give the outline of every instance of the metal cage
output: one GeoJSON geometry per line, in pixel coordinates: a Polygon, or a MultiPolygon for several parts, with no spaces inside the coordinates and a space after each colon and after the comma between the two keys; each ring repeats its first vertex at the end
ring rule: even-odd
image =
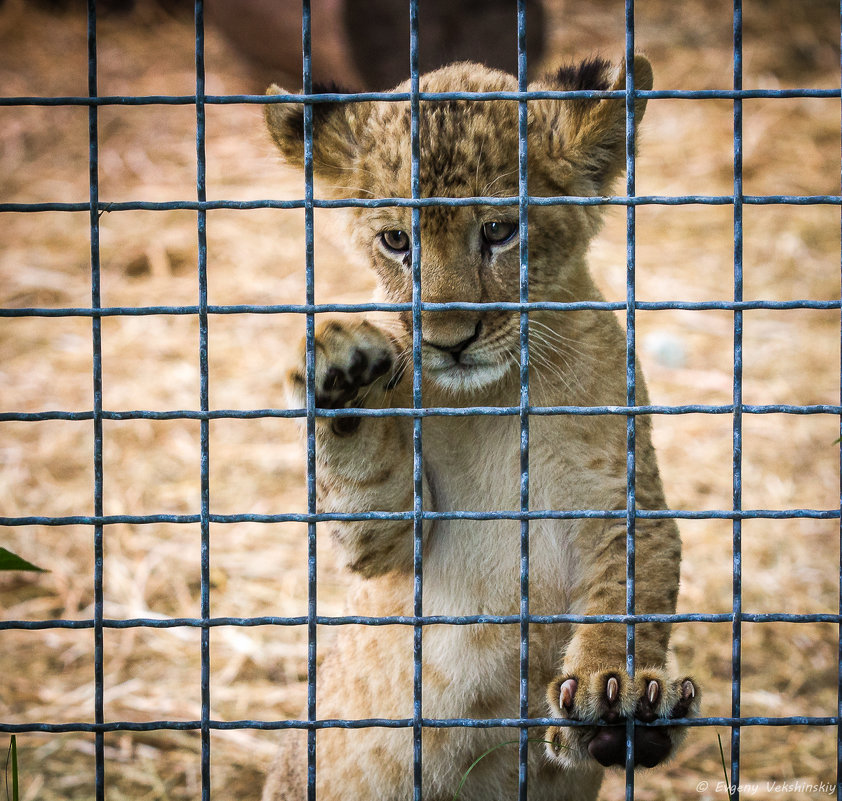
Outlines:
{"type": "MultiPolygon", "coordinates": [[[[303,0],[303,93],[294,96],[207,95],[205,91],[203,1],[195,0],[195,96],[99,96],[97,88],[97,0],[88,0],[88,95],[83,97],[1,97],[0,106],[86,106],[88,110],[90,197],[86,203],[0,203],[0,212],[87,211],[90,216],[91,304],[83,308],[2,308],[0,317],[84,317],[92,321],[94,409],[78,412],[0,413],[0,421],[80,420],[93,422],[95,494],[94,514],[65,517],[0,517],[0,525],[90,526],[95,541],[95,612],[92,620],[0,621],[0,629],[93,629],[96,691],[94,723],[0,723],[0,732],[94,732],[97,800],[106,798],[104,735],[111,732],[189,729],[201,732],[201,798],[211,799],[211,731],[226,729],[305,729],[308,734],[308,797],[315,800],[316,732],[323,727],[410,727],[414,737],[414,799],[423,799],[421,735],[425,727],[501,727],[519,731],[519,800],[527,800],[527,741],[531,728],[566,723],[550,718],[528,718],[529,625],[566,621],[584,624],[611,621],[627,624],[627,669],[634,671],[635,624],[656,619],[731,623],[732,651],[731,716],[669,721],[669,725],[731,727],[731,784],[740,784],[740,733],[743,726],[837,726],[837,797],[842,801],[842,614],[747,614],[742,609],[741,523],[745,519],[815,518],[840,519],[840,509],[743,509],[741,486],[742,417],[747,414],[841,415],[842,405],[750,405],[743,403],[743,313],[755,309],[840,309],[840,301],[743,301],[743,206],[774,204],[842,204],[842,196],[744,195],[742,168],[742,107],[744,98],[840,97],[840,89],[743,90],[742,85],[742,0],[733,3],[733,89],[637,91],[634,82],[634,0],[625,0],[627,82],[625,92],[527,92],[526,2],[517,0],[518,84],[517,92],[422,94],[419,90],[418,45],[419,0],[410,0],[410,92],[312,93],[310,2],[303,0]],[[421,392],[421,308],[476,308],[476,304],[422,304],[420,288],[420,208],[429,206],[478,204],[518,206],[520,225],[520,297],[517,303],[481,305],[520,312],[520,401],[518,406],[490,408],[425,408],[421,392]],[[526,139],[527,110],[530,97],[624,97],[626,110],[626,194],[613,197],[531,197],[528,186],[526,139]],[[519,103],[519,189],[517,197],[421,198],[419,188],[419,101],[445,99],[505,99],[519,103]],[[303,197],[294,201],[207,201],[205,187],[205,111],[207,104],[258,104],[289,102],[305,104],[305,181],[303,197]],[[314,316],[325,311],[411,311],[413,323],[413,407],[401,410],[327,410],[315,408],[314,316]],[[313,104],[362,100],[410,102],[412,127],[412,196],[400,199],[324,200],[313,196],[313,104]],[[404,414],[412,417],[414,436],[414,509],[397,513],[329,514],[316,512],[315,418],[348,415],[404,414]],[[413,295],[410,304],[315,304],[313,212],[317,208],[386,205],[412,208],[413,295]],[[642,196],[635,193],[634,98],[725,98],[733,102],[733,193],[728,195],[642,196]],[[520,613],[514,616],[431,617],[423,615],[421,530],[424,519],[517,519],[521,533],[520,613]],[[529,403],[529,311],[538,308],[592,308],[626,312],[627,405],[623,407],[534,407],[529,403]],[[305,216],[306,303],[258,306],[216,306],[208,304],[206,222],[208,209],[303,208],[305,216]],[[320,521],[375,518],[412,520],[414,531],[414,615],[390,618],[320,616],[316,604],[316,524],[320,521]],[[166,104],[196,105],[196,199],[190,202],[99,202],[97,122],[100,106],[166,104]],[[719,205],[733,208],[733,300],[725,302],[640,302],[635,297],[635,213],[638,205],[698,204],[719,205]],[[550,204],[601,204],[626,208],[626,302],[529,303],[529,207],[550,204]],[[428,415],[516,415],[520,422],[520,507],[506,512],[484,513],[466,510],[441,514],[422,508],[422,419],[428,415]],[[99,218],[105,211],[186,209],[196,211],[198,245],[198,304],[189,306],[103,307],[100,301],[99,218]],[[209,493],[209,422],[217,418],[300,417],[307,421],[307,514],[211,514],[209,493]],[[627,536],[626,615],[531,615],[529,593],[529,525],[536,518],[613,518],[625,520],[627,536]],[[635,615],[635,524],[638,519],[666,517],[681,519],[719,518],[733,521],[733,611],[719,614],[635,615]],[[733,313],[733,402],[725,405],[642,406],[635,402],[635,315],[638,310],[719,309],[733,313]],[[199,419],[201,428],[201,509],[190,515],[103,515],[103,420],[143,419],[199,419]],[[306,409],[211,410],[208,393],[208,320],[211,315],[232,313],[299,314],[306,318],[306,409]],[[742,622],[826,622],[840,624],[840,690],[837,714],[831,717],[743,717],[740,712],[742,622]],[[189,315],[199,318],[200,409],[160,412],[106,410],[102,403],[101,318],[122,315],[189,315]],[[103,614],[103,543],[109,524],[122,523],[199,523],[201,528],[201,617],[176,619],[106,619],[103,614]],[[637,415],[724,414],[732,419],[733,508],[698,512],[637,509],[635,498],[635,432],[637,415]],[[421,668],[424,627],[429,624],[465,625],[479,622],[520,624],[520,717],[513,719],[431,719],[423,717],[421,668]],[[307,616],[234,618],[210,616],[210,523],[305,521],[309,548],[307,616]],[[316,625],[387,624],[411,625],[414,633],[414,701],[412,718],[360,720],[319,719],[316,706],[316,625]],[[627,430],[627,509],[539,510],[529,506],[529,421],[531,415],[617,415],[625,417],[627,430]],[[103,711],[104,628],[193,627],[201,630],[201,720],[142,723],[106,721],[103,711]],[[306,626],[308,635],[308,695],[306,720],[213,720],[210,713],[210,635],[215,626],[306,626]]],[[[634,799],[633,726],[666,725],[666,721],[644,724],[627,722],[626,799],[634,799]]]]}

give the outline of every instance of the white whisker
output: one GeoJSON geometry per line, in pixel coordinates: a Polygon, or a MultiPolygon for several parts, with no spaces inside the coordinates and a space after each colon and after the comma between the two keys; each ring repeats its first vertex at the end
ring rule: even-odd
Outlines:
{"type": "Polygon", "coordinates": [[[500,193],[496,194],[491,194],[491,190],[495,183],[500,180],[507,177],[517,173],[518,169],[516,168],[514,169],[499,175],[492,181],[485,186],[482,196],[488,196],[495,197],[500,196],[500,193]]]}

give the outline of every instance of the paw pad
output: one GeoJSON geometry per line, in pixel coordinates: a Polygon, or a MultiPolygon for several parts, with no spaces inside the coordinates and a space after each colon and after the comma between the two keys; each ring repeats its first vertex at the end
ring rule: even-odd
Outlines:
{"type": "MultiPolygon", "coordinates": [[[[361,407],[365,404],[366,396],[374,382],[391,371],[394,364],[394,355],[392,343],[379,329],[367,322],[348,324],[332,319],[320,327],[315,336],[316,362],[315,389],[315,406],[322,409],[339,409],[361,407]]],[[[354,432],[360,427],[361,418],[355,416],[331,418],[330,428],[336,434],[345,436],[354,432]]],[[[293,372],[291,376],[292,384],[302,406],[306,404],[304,374],[300,369],[293,372]]],[[[390,380],[387,389],[393,384],[390,380]]]]}
{"type": "MultiPolygon", "coordinates": [[[[604,766],[624,765],[626,760],[626,721],[630,715],[643,724],[659,719],[677,719],[694,715],[698,708],[698,690],[690,678],[669,682],[661,670],[642,670],[634,680],[623,670],[600,672],[561,676],[550,685],[548,697],[555,713],[560,717],[596,724],[588,727],[552,727],[548,732],[552,755],[564,761],[592,758],[604,766]]],[[[637,726],[634,735],[634,760],[636,766],[653,767],[668,757],[675,749],[685,733],[681,727],[653,726],[637,726]]]]}

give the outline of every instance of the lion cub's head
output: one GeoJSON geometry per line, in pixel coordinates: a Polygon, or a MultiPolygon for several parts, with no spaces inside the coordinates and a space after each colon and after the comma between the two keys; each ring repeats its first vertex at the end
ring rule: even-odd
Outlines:
{"type": "MultiPolygon", "coordinates": [[[[421,100],[419,126],[421,197],[518,197],[518,102],[510,100],[421,100]]],[[[507,205],[430,206],[420,211],[422,300],[428,302],[518,301],[520,256],[517,202],[507,205]]],[[[317,103],[313,105],[313,168],[321,196],[337,198],[411,198],[411,122],[409,102],[388,102],[317,103]]],[[[605,196],[625,166],[626,115],[624,99],[553,99],[528,100],[528,193],[532,196],[605,196]]],[[[425,310],[422,315],[424,372],[442,388],[463,391],[488,386],[517,369],[519,314],[505,311],[425,310]]],[[[573,300],[593,295],[583,256],[600,223],[601,208],[597,206],[530,206],[528,216],[529,300],[573,300]]],[[[373,265],[388,299],[399,303],[411,300],[411,208],[352,208],[351,239],[373,265]]],[[[476,64],[458,63],[420,77],[420,92],[516,92],[516,78],[476,64]]],[[[529,85],[529,90],[625,90],[625,69],[594,58],[529,85]]],[[[303,167],[303,109],[300,104],[276,103],[265,106],[267,125],[286,162],[303,167]]],[[[635,87],[650,90],[653,74],[646,58],[635,57],[635,87]]],[[[647,101],[639,98],[634,105],[636,122],[642,118],[647,101]]],[[[411,331],[411,314],[403,315],[407,336],[411,331]]],[[[407,92],[410,86],[404,82],[396,91],[407,92]]],[[[269,94],[285,93],[274,85],[269,94]]]]}

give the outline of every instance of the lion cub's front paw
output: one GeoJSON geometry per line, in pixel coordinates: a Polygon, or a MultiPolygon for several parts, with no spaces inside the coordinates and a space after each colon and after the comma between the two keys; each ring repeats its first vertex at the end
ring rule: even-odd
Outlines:
{"type": "MultiPolygon", "coordinates": [[[[640,669],[632,679],[624,669],[565,673],[553,680],[548,689],[548,700],[555,716],[577,721],[601,723],[595,726],[551,727],[547,730],[548,752],[551,757],[567,764],[592,758],[604,766],[624,765],[626,757],[626,719],[631,716],[642,722],[690,717],[698,712],[700,696],[696,683],[689,677],[671,681],[663,670],[640,669]]],[[[678,748],[686,733],[685,727],[635,727],[634,758],[636,766],[653,767],[667,758],[678,748]]]]}
{"type": "MultiPolygon", "coordinates": [[[[395,348],[391,340],[379,329],[367,321],[351,324],[332,319],[319,326],[315,334],[315,404],[317,408],[333,409],[368,406],[366,399],[378,380],[392,374],[382,382],[385,388],[396,382],[399,377],[394,375],[395,360],[395,348]]],[[[301,366],[291,371],[290,380],[296,400],[302,407],[306,404],[304,355],[302,351],[301,366]]],[[[360,426],[361,417],[337,417],[330,420],[331,429],[339,436],[346,436],[355,432],[360,426]]]]}

